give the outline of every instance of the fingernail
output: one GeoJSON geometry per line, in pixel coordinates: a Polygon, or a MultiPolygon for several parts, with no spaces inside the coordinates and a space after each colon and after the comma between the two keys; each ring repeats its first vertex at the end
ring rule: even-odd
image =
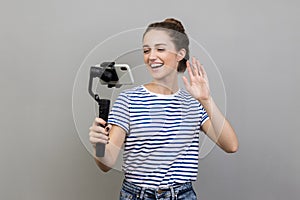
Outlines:
{"type": "Polygon", "coordinates": [[[108,132],[110,129],[111,128],[107,127],[104,129],[108,132]]]}

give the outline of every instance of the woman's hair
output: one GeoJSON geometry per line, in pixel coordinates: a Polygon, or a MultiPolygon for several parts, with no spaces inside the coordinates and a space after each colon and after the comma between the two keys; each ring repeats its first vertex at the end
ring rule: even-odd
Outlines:
{"type": "Polygon", "coordinates": [[[163,30],[167,32],[174,44],[177,51],[181,49],[185,49],[186,50],[186,54],[184,58],[179,62],[177,70],[179,72],[184,72],[186,69],[186,61],[189,60],[189,40],[184,28],[181,22],[173,18],[168,18],[164,20],[165,21],[152,23],[148,26],[143,35],[143,39],[146,34],[149,31],[154,29],[159,30],[163,30]]]}

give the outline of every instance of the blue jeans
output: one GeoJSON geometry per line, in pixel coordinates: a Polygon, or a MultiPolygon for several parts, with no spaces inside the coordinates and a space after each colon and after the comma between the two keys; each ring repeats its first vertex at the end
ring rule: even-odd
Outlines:
{"type": "Polygon", "coordinates": [[[147,188],[140,187],[129,182],[125,180],[124,179],[120,194],[120,200],[159,200],[157,199],[164,200],[197,200],[196,194],[194,190],[191,182],[176,185],[172,187],[168,188],[161,189],[147,188]]]}

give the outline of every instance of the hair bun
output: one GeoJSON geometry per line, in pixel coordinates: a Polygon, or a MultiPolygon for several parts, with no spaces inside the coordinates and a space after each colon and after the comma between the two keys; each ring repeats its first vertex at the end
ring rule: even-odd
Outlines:
{"type": "Polygon", "coordinates": [[[181,22],[173,18],[168,18],[163,21],[165,22],[175,24],[178,29],[178,31],[182,32],[183,34],[185,31],[185,30],[181,22]]]}
{"type": "Polygon", "coordinates": [[[185,32],[184,28],[180,21],[176,20],[178,19],[170,18],[166,18],[164,22],[175,24],[178,29],[178,31],[182,32],[183,34],[185,32]]]}

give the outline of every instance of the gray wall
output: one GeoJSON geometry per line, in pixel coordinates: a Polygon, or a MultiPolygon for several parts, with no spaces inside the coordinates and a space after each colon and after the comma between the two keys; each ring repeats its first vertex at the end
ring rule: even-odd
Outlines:
{"type": "Polygon", "coordinates": [[[239,152],[230,156],[216,147],[206,156],[200,160],[199,179],[195,184],[197,192],[202,200],[298,199],[300,194],[299,124],[299,80],[300,18],[298,12],[300,2],[291,0],[265,0],[243,1],[234,0],[218,1],[119,1],[102,1],[96,0],[78,1],[64,0],[40,1],[36,0],[20,1],[1,1],[0,12],[0,73],[1,96],[0,185],[0,199],[11,200],[21,199],[26,200],[40,199],[48,200],[117,199],[123,174],[117,169],[105,174],[99,171],[79,136],[74,122],[72,108],[72,95],[76,74],[85,57],[94,47],[110,36],[122,31],[145,26],[151,22],[171,16],[182,20],[191,36],[205,47],[219,68],[226,90],[226,114],[236,130],[240,141],[239,152]]]}

